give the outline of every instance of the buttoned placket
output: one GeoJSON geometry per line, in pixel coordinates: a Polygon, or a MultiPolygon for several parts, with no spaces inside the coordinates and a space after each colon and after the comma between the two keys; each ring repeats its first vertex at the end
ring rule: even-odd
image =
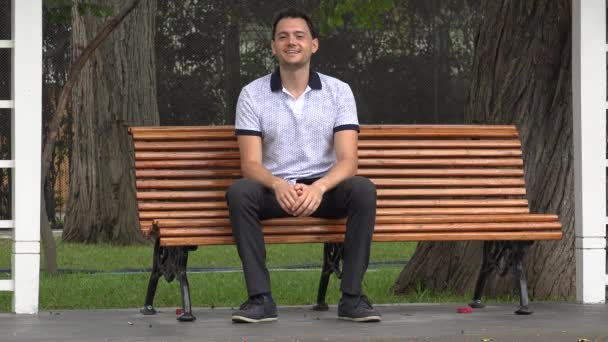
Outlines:
{"type": "Polygon", "coordinates": [[[295,116],[298,117],[302,115],[305,102],[305,98],[307,93],[312,90],[308,85],[304,92],[296,99],[287,89],[283,88],[282,91],[287,95],[286,100],[287,105],[295,116]]]}

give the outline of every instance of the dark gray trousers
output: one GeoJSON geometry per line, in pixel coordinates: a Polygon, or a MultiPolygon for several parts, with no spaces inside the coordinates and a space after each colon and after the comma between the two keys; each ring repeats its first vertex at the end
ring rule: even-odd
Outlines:
{"type": "MultiPolygon", "coordinates": [[[[310,216],[324,218],[347,218],[346,231],[343,254],[343,273],[340,288],[342,292],[354,295],[361,295],[361,286],[363,278],[368,266],[371,242],[374,228],[376,212],[376,192],[375,185],[365,177],[356,176],[347,179],[329,191],[325,193],[319,208],[310,216]]],[[[266,264],[266,253],[262,230],[261,220],[291,216],[281,208],[275,196],[274,191],[253,180],[247,179],[240,179],[231,185],[226,194],[229,210],[230,220],[238,251],[241,260],[249,296],[271,292],[269,274],[266,264]]]]}

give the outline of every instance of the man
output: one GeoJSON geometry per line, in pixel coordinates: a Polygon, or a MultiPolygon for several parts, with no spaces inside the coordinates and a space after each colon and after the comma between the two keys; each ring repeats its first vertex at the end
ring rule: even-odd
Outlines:
{"type": "Polygon", "coordinates": [[[338,315],[341,319],[357,321],[378,321],[382,318],[362,294],[361,283],[368,264],[376,211],[376,187],[366,178],[355,176],[357,169],[357,142],[359,129],[355,103],[351,89],[346,83],[310,70],[310,59],[319,47],[317,34],[309,17],[301,11],[289,9],[279,13],[274,20],[271,47],[279,65],[277,71],[254,81],[243,88],[238,100],[235,127],[240,152],[242,173],[245,178],[237,181],[229,188],[226,195],[233,232],[243,267],[249,298],[232,316],[233,322],[251,322],[272,321],[277,319],[277,309],[271,294],[269,274],[266,265],[266,252],[260,220],[290,216],[308,216],[328,218],[347,218],[343,257],[344,262],[338,315]]]}

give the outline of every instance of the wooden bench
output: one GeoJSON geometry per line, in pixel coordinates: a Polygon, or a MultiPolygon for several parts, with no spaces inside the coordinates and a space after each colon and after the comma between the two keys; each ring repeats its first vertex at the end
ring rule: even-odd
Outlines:
{"type": "MultiPolygon", "coordinates": [[[[359,175],[370,178],[377,185],[378,199],[374,241],[438,241],[479,240],[486,241],[472,306],[483,307],[481,298],[487,275],[495,268],[493,252],[496,241],[514,249],[514,274],[519,285],[520,305],[516,313],[529,314],[527,287],[522,261],[526,246],[535,240],[556,240],[562,237],[561,225],[556,215],[533,214],[529,212],[526,194],[521,146],[516,128],[512,126],[362,125],[359,137],[359,175]]],[[[236,179],[241,178],[238,147],[232,126],[207,126],[203,127],[131,127],[129,131],[133,139],[138,207],[142,233],[155,238],[153,269],[142,314],[154,314],[153,302],[158,280],[163,275],[169,282],[177,277],[181,287],[183,314],[177,318],[184,321],[193,320],[186,270],[188,252],[197,246],[234,244],[225,199],[225,190],[236,179]]],[[[344,220],[305,218],[285,218],[264,221],[265,243],[325,243],[323,267],[315,310],[326,310],[325,295],[331,273],[340,274],[340,253],[345,229],[344,220]]]]}

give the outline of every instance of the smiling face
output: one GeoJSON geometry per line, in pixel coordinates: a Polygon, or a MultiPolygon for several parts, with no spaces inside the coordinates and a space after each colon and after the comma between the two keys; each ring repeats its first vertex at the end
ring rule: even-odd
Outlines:
{"type": "Polygon", "coordinates": [[[291,18],[287,17],[282,19],[277,23],[274,37],[271,43],[272,51],[279,63],[280,67],[291,69],[303,67],[309,65],[311,56],[318,50],[318,39],[313,38],[309,28],[305,20],[301,18],[291,18]]]}

